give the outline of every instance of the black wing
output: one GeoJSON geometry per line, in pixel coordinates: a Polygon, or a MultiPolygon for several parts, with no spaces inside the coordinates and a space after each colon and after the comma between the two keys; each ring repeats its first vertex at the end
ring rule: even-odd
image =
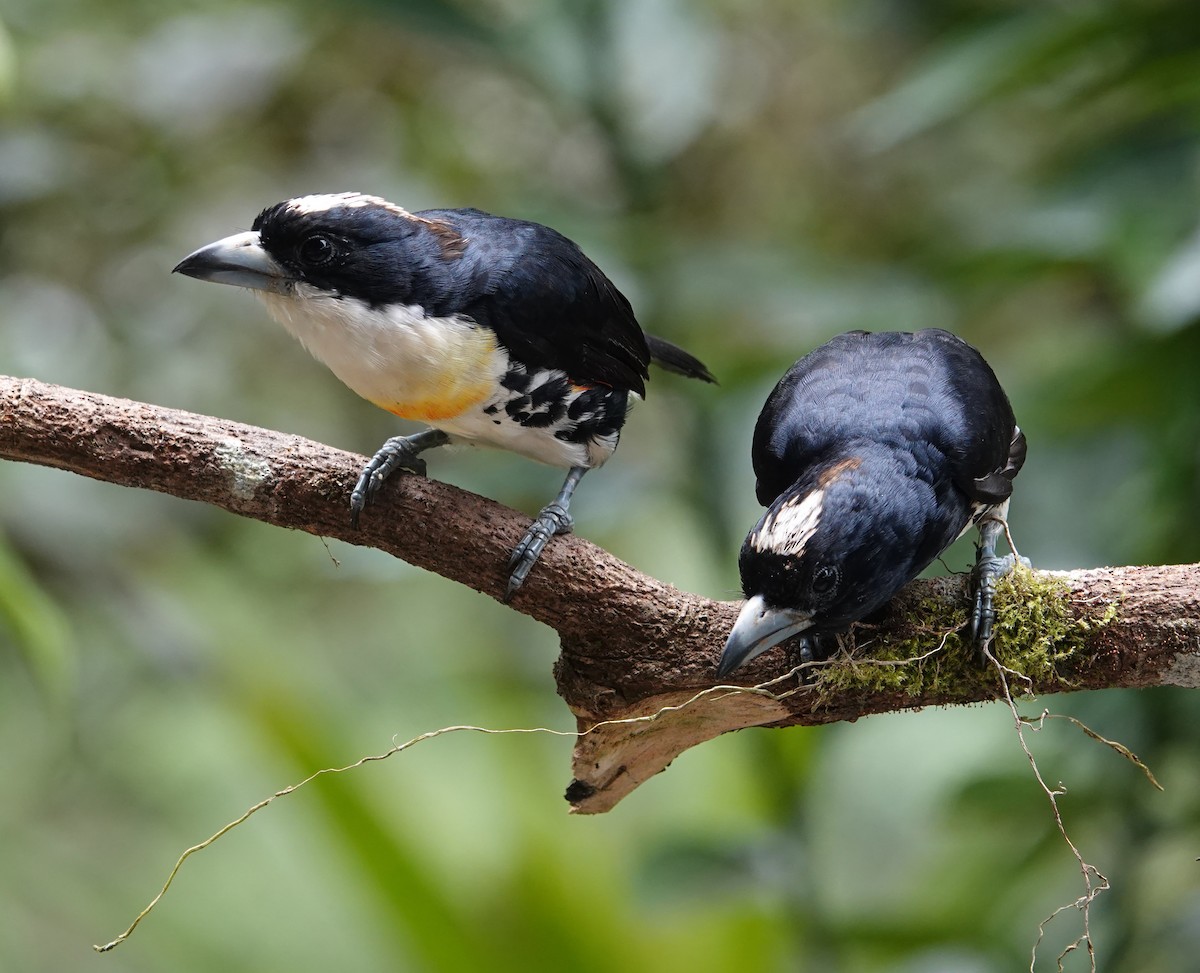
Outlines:
{"type": "Polygon", "coordinates": [[[1013,481],[1025,461],[1027,448],[1025,436],[1018,427],[1008,398],[990,366],[978,351],[957,336],[940,330],[932,329],[918,333],[936,352],[944,370],[944,381],[955,401],[961,418],[961,427],[949,430],[943,447],[950,455],[953,481],[972,501],[995,504],[1008,500],[1013,490],[1013,481]]]}
{"type": "Polygon", "coordinates": [[[548,227],[471,210],[433,210],[415,215],[450,224],[462,236],[464,245],[453,272],[466,285],[460,312],[493,329],[512,357],[530,367],[559,368],[580,385],[600,384],[644,394],[650,356],[649,346],[628,300],[575,243],[548,227]]]}

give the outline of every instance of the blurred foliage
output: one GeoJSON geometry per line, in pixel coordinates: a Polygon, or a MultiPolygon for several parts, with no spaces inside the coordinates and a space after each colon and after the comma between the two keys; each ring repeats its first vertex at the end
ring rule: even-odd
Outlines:
{"type": "MultiPolygon", "coordinates": [[[[193,247],[247,225],[261,206],[299,193],[356,189],[411,206],[471,205],[548,222],[578,240],[629,294],[647,328],[684,342],[720,374],[718,391],[659,377],[627,428],[619,457],[580,491],[578,530],[650,573],[713,597],[736,596],[736,546],[756,515],[746,451],[757,408],[786,365],[845,328],[951,327],[981,347],[1005,382],[1031,445],[1011,524],[1024,553],[1046,568],[1200,559],[1200,21],[1191,2],[914,0],[520,0],[318,3],[8,0],[0,10],[0,366],[6,372],[233,418],[368,452],[396,427],[308,359],[244,293],[169,277],[170,266],[193,247]]],[[[550,737],[448,737],[283,800],[188,864],[153,918],[103,964],[113,970],[636,970],[1007,971],[1026,967],[1038,920],[1079,893],[1080,879],[999,707],[884,717],[824,730],[749,731],[700,747],[603,819],[568,819],[562,799],[570,743],[550,737]]],[[[144,905],[179,852],[278,787],[439,725],[571,726],[552,685],[553,634],[491,601],[378,554],[245,522],[211,509],[28,466],[0,468],[0,775],[0,967],[25,970],[78,969],[144,905]]],[[[1200,814],[1194,693],[1160,690],[1050,700],[1141,755],[1167,788],[1160,796],[1133,767],[1064,725],[1033,737],[1047,780],[1067,782],[1063,811],[1076,843],[1114,882],[1092,919],[1103,969],[1125,973],[1193,968],[1200,946],[1200,814]]],[[[557,488],[557,475],[511,456],[466,452],[432,458],[431,474],[533,511],[557,488]]],[[[1039,969],[1078,931],[1070,913],[1051,925],[1039,969]]]]}

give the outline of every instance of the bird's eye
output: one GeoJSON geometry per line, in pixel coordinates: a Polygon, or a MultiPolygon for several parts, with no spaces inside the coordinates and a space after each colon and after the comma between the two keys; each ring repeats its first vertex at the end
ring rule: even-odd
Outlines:
{"type": "Polygon", "coordinates": [[[328,237],[318,234],[305,238],[298,248],[298,256],[303,263],[310,266],[321,266],[330,262],[336,254],[336,247],[328,237]]]}
{"type": "Polygon", "coordinates": [[[837,568],[827,565],[822,565],[815,570],[811,583],[811,588],[814,594],[821,595],[827,594],[835,588],[839,579],[839,573],[837,568]]]}

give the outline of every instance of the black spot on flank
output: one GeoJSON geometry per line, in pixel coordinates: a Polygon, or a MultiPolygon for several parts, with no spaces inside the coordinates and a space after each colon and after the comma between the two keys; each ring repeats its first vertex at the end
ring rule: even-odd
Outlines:
{"type": "Polygon", "coordinates": [[[495,415],[499,410],[501,406],[497,403],[492,403],[484,408],[484,413],[490,416],[495,415]]]}
{"type": "Polygon", "coordinates": [[[529,377],[523,368],[518,367],[508,370],[500,381],[501,386],[509,390],[523,392],[528,387],[529,381],[529,377]]]}
{"type": "Polygon", "coordinates": [[[521,395],[507,402],[504,407],[508,415],[513,418],[518,418],[519,414],[525,413],[526,415],[530,404],[530,397],[527,395],[521,395]]]}
{"type": "Polygon", "coordinates": [[[596,412],[603,407],[606,390],[598,388],[591,388],[581,393],[570,405],[567,412],[568,418],[577,419],[585,413],[596,412]]]}
{"type": "Polygon", "coordinates": [[[538,412],[528,415],[524,418],[516,417],[522,426],[529,428],[542,428],[550,426],[554,421],[554,417],[548,412],[538,412]]]}
{"type": "Polygon", "coordinates": [[[510,418],[522,425],[527,425],[531,414],[523,411],[512,413],[510,413],[510,418]]]}
{"type": "Polygon", "coordinates": [[[581,443],[585,442],[590,438],[591,434],[589,429],[583,426],[574,426],[564,429],[557,430],[554,435],[559,440],[570,443],[581,443]]]}
{"type": "Polygon", "coordinates": [[[529,393],[531,402],[534,408],[548,403],[566,399],[570,390],[570,381],[565,377],[560,377],[546,382],[535,388],[529,393]]]}
{"type": "Polygon", "coordinates": [[[591,436],[598,439],[606,438],[614,435],[619,432],[623,424],[623,416],[620,420],[612,417],[607,417],[591,427],[589,431],[591,436]]]}

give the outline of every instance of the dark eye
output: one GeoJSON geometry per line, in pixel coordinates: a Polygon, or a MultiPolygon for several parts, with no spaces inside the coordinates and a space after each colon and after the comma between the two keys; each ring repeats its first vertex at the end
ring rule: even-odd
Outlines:
{"type": "Polygon", "coordinates": [[[811,589],[814,594],[820,595],[827,594],[835,588],[839,579],[839,572],[835,567],[824,565],[817,568],[814,572],[811,583],[811,589]]]}
{"type": "Polygon", "coordinates": [[[298,257],[305,264],[311,266],[321,266],[330,262],[336,254],[336,247],[329,238],[322,235],[316,234],[305,239],[298,248],[298,257]]]}

